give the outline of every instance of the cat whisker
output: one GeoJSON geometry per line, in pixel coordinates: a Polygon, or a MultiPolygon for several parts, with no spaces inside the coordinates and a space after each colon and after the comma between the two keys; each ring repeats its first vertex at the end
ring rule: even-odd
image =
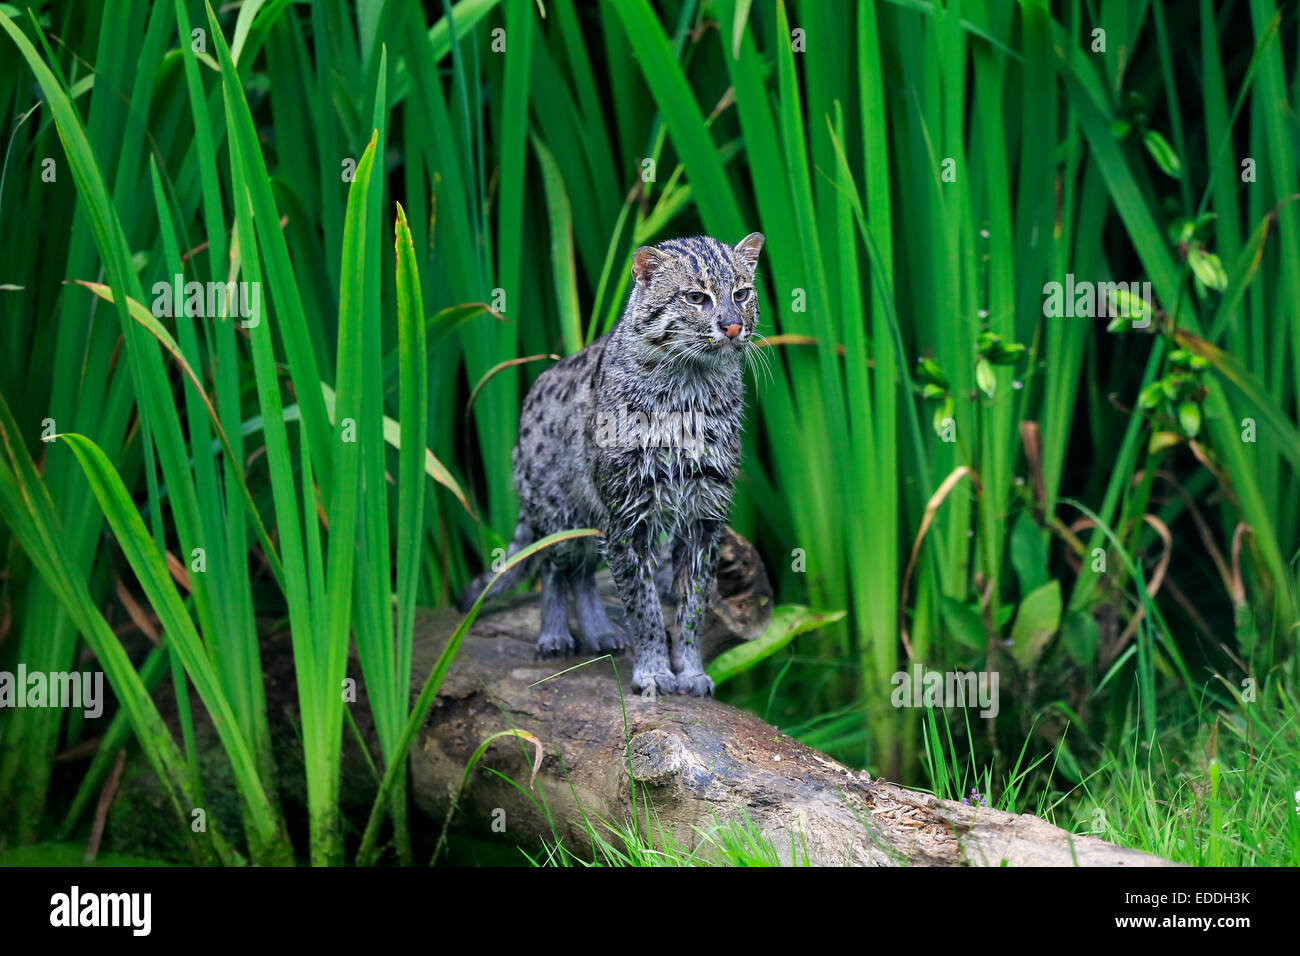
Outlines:
{"type": "Polygon", "coordinates": [[[756,330],[752,333],[755,343],[746,350],[745,358],[754,376],[756,385],[760,383],[759,370],[765,375],[768,384],[774,384],[774,377],[770,365],[770,358],[764,353],[768,350],[759,343],[767,343],[767,338],[756,330]]]}

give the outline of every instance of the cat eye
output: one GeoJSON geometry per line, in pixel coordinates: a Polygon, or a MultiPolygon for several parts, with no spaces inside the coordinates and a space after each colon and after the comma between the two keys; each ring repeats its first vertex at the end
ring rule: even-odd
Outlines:
{"type": "Polygon", "coordinates": [[[685,297],[688,302],[694,305],[705,305],[709,300],[709,296],[704,292],[697,290],[692,290],[685,293],[685,297]]]}
{"type": "Polygon", "coordinates": [[[748,287],[735,290],[733,293],[733,301],[738,304],[742,304],[748,301],[752,294],[753,289],[748,287]]]}

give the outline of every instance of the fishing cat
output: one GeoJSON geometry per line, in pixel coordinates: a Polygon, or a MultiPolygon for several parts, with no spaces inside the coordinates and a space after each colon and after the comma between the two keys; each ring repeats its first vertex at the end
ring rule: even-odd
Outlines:
{"type": "MultiPolygon", "coordinates": [[[[669,694],[712,695],[714,682],[703,671],[699,635],[716,569],[718,537],[724,526],[739,465],[744,394],[743,359],[752,347],[759,313],[753,278],[764,236],[754,232],[732,246],[708,237],[681,238],[638,248],[632,256],[632,287],[624,313],[612,331],[540,374],[524,401],[513,456],[514,481],[522,507],[509,554],[552,532],[594,526],[604,535],[561,542],[503,574],[491,594],[510,590],[526,573],[525,563],[539,563],[542,586],[541,628],[536,647],[540,657],[618,651],[626,642],[609,621],[597,591],[595,574],[599,558],[607,560],[624,607],[634,658],[631,688],[644,695],[669,694]],[[674,585],[678,595],[676,629],[667,639],[655,579],[664,540],[670,543],[674,585]],[[576,641],[568,628],[566,601],[572,591],[580,633],[576,641]]],[[[460,605],[468,609],[492,575],[484,574],[462,593],[460,605]]]]}

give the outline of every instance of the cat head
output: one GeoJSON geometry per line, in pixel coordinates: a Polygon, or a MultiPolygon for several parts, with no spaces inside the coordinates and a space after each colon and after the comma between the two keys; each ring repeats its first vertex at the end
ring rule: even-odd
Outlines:
{"type": "Polygon", "coordinates": [[[633,293],[629,316],[634,334],[652,352],[687,362],[710,364],[741,356],[752,345],[759,314],[753,275],[765,237],[755,231],[732,246],[704,236],[668,240],[657,245],[637,248],[632,257],[633,293]]]}

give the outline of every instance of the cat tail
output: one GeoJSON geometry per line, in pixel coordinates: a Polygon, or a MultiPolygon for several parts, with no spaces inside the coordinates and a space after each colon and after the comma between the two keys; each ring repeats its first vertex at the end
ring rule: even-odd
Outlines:
{"type": "MultiPolygon", "coordinates": [[[[502,574],[486,595],[485,600],[490,600],[507,593],[517,586],[524,578],[533,562],[531,558],[515,565],[502,574]]],[[[471,608],[496,574],[495,570],[488,570],[476,577],[460,594],[456,602],[458,610],[464,613],[471,608]]],[[[514,537],[509,545],[504,561],[532,543],[535,537],[532,528],[521,519],[515,530],[514,537]]]]}

